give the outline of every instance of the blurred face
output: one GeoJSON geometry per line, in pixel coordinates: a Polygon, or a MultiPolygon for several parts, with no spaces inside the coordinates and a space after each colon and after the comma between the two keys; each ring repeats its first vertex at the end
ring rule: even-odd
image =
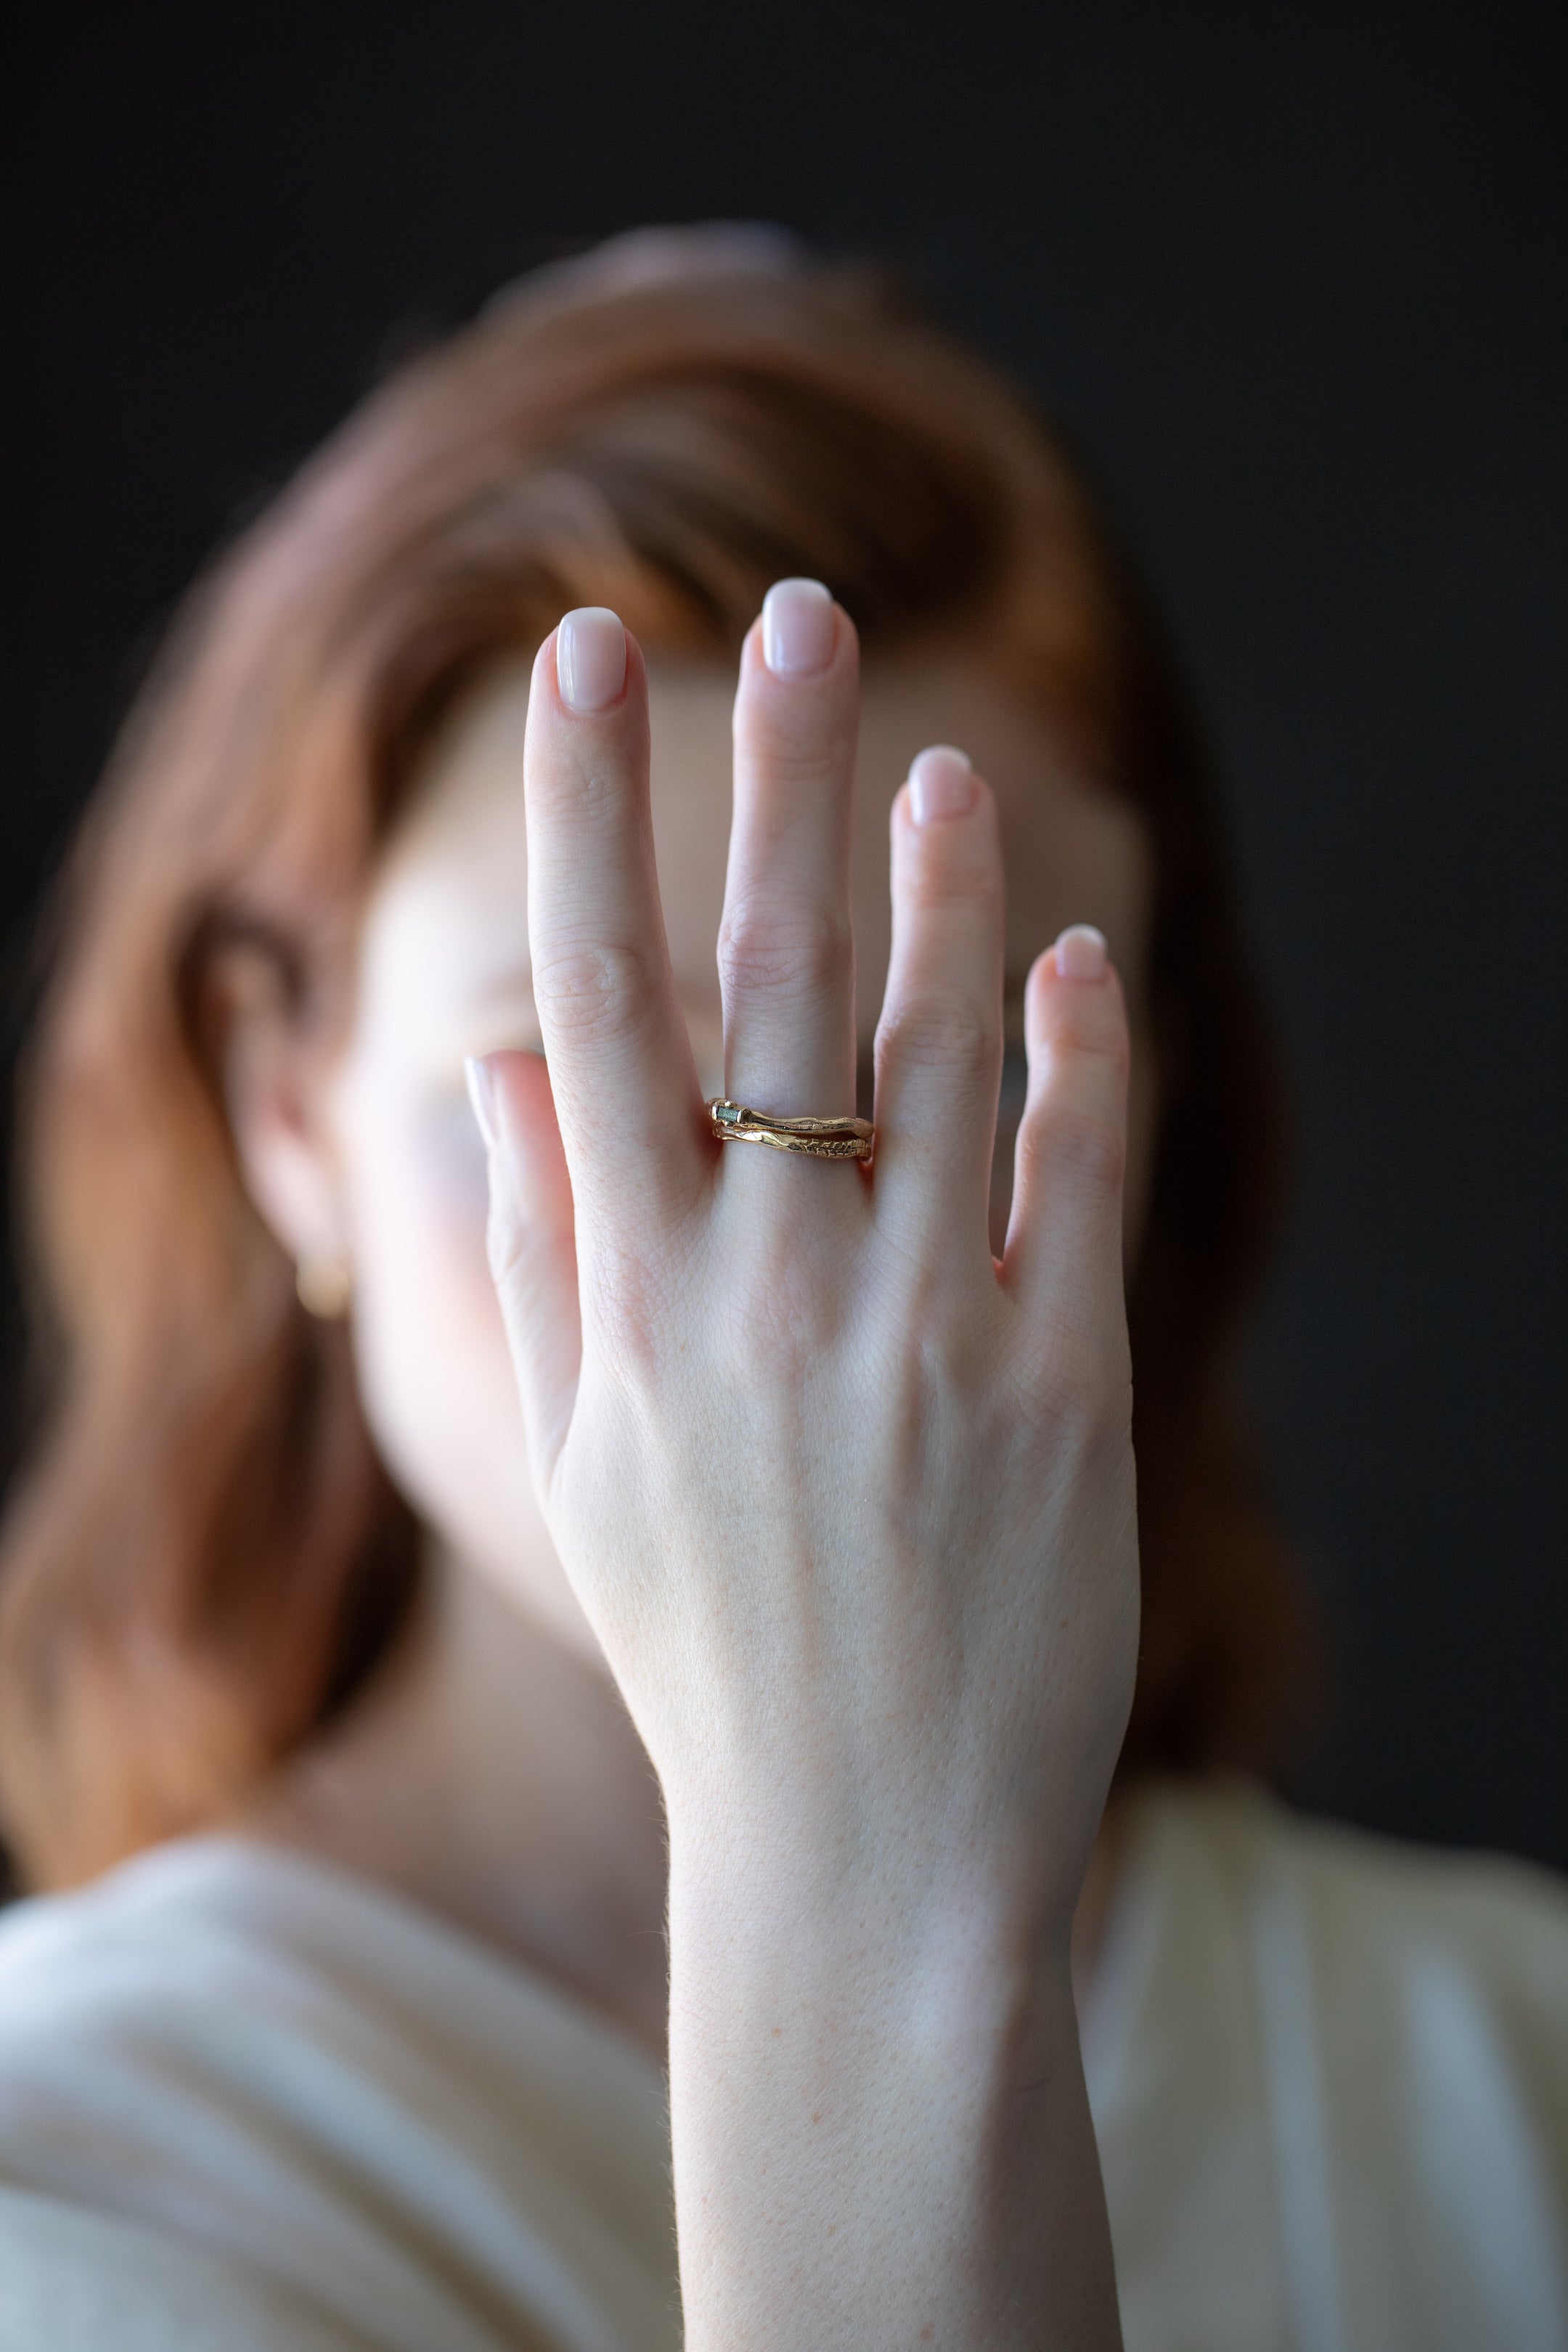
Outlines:
{"type": "MultiPolygon", "coordinates": [[[[330,1085],[322,1122],[353,1286],[353,1336],[367,1415],[390,1471],[439,1539],[588,1655],[597,1649],[555,1559],[531,1493],[511,1372],[487,1267],[485,1160],[464,1092],[463,1057],[503,1046],[539,1047],[526,935],[526,847],[521,780],[527,671],[502,674],[468,707],[431,758],[423,790],[384,859],[363,927],[355,1024],[330,1085]]],[[[934,740],[958,743],[995,790],[1002,811],[1007,876],[1008,1039],[994,1215],[1005,1229],[1013,1121],[1022,1102],[1022,986],[1030,963],[1068,921],[1092,920],[1105,931],[1133,1005],[1135,1068],[1128,1231],[1139,1229],[1151,1143],[1153,1087],[1141,1002],[1149,864],[1140,826],[1127,811],[1075,778],[1042,723],[960,660],[868,670],[858,768],[854,892],[860,1046],[868,1075],[889,951],[888,816],[913,754],[934,740]]],[[[651,667],[654,826],[669,943],[704,1094],[724,1092],[721,1019],[715,961],[729,832],[731,678],[718,667],[651,667]]]]}

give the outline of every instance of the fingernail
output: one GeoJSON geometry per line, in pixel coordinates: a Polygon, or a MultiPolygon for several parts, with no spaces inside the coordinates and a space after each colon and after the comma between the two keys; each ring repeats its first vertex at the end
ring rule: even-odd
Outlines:
{"type": "Polygon", "coordinates": [[[836,628],[833,601],[828,588],[816,581],[801,578],[778,582],[767,592],[763,609],[764,658],[768,668],[779,677],[797,677],[822,672],[832,660],[836,628]]]}
{"type": "Polygon", "coordinates": [[[464,1073],[470,1104],[488,1153],[495,1150],[499,1135],[499,1122],[497,1118],[493,1076],[484,1061],[470,1055],[465,1059],[464,1073]]]}
{"type": "Polygon", "coordinates": [[[967,756],[955,747],[938,745],[921,751],[910,765],[910,777],[911,812],[915,824],[921,826],[966,814],[974,803],[974,775],[967,756]]]}
{"type": "Polygon", "coordinates": [[[1107,943],[1102,933],[1092,925],[1076,925],[1064,929],[1056,943],[1055,955],[1057,971],[1059,977],[1073,981],[1096,982],[1104,978],[1108,969],[1107,943]]]}
{"type": "Polygon", "coordinates": [[[625,682],[626,661],[626,634],[619,617],[607,607],[584,607],[567,614],[559,624],[556,643],[557,678],[563,701],[574,712],[584,714],[604,709],[618,697],[625,682]]]}

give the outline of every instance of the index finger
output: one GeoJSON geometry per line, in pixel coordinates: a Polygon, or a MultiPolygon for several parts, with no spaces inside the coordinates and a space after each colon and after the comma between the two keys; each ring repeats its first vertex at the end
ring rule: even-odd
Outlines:
{"type": "Polygon", "coordinates": [[[689,1202],[711,1160],[701,1150],[701,1098],[669,959],[657,879],[650,808],[647,679],[640,651],[612,611],[591,606],[567,614],[536,656],[527,717],[524,760],[528,854],[528,921],[533,991],[579,1221],[579,1255],[590,1257],[595,1232],[645,1221],[649,1207],[673,1214],[689,1202]]]}

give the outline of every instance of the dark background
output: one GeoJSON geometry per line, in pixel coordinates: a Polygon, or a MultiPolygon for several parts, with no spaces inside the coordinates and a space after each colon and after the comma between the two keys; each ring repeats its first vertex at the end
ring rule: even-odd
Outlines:
{"type": "Polygon", "coordinates": [[[889,255],[1047,400],[1095,465],[1167,606],[1226,760],[1262,940],[1298,1073],[1306,1142],[1298,1221],[1257,1357],[1257,1389],[1289,1513],[1334,1634],[1337,1700],[1298,1786],[1331,1811],[1411,1834],[1502,1845],[1568,1864],[1568,1588],[1563,1537],[1563,1080],[1552,1055],[1563,883],[1564,513],[1561,6],[1095,5],[352,5],[341,0],[71,5],[13,9],[0,134],[7,332],[1,929],[19,1003],[32,912],[162,618],[197,564],[405,346],[463,316],[509,274],[626,225],[720,215],[781,219],[830,247],[889,255]]]}

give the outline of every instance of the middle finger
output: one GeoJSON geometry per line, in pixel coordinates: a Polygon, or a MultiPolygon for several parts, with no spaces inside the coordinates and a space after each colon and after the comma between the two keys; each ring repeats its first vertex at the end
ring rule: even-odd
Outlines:
{"type": "Polygon", "coordinates": [[[854,966],[850,904],[850,814],[858,714],[858,646],[853,625],[819,583],[787,580],[772,589],[744,646],[734,717],[734,809],[719,954],[726,1033],[726,1088],[731,1098],[775,1116],[842,1116],[855,1112],[854,966]]]}

